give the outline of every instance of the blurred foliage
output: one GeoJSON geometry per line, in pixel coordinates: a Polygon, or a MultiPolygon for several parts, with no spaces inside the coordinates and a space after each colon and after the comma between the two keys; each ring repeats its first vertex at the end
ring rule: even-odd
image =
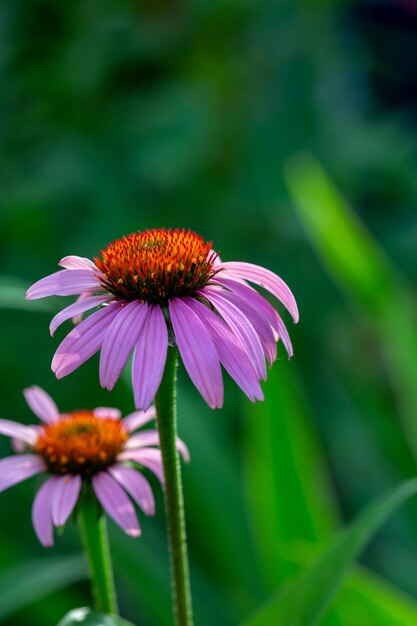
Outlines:
{"type": "MultiPolygon", "coordinates": [[[[201,626],[233,626],[243,621],[280,586],[289,585],[329,542],[339,525],[355,516],[379,493],[416,473],[416,344],[417,214],[416,67],[412,56],[417,44],[417,13],[409,0],[262,0],[258,3],[196,0],[193,4],[176,1],[92,0],[58,3],[49,0],[3,1],[0,7],[0,177],[0,284],[2,417],[30,423],[33,419],[20,393],[29,384],[40,384],[54,396],[62,410],[113,404],[130,413],[133,393],[122,380],[111,394],[99,388],[96,358],[59,383],[49,370],[52,354],[68,328],[49,338],[48,320],[63,301],[27,305],[22,298],[26,284],[56,270],[58,260],[66,254],[93,256],[112,239],[135,230],[161,226],[186,226],[211,239],[224,260],[245,260],[269,267],[290,283],[300,304],[301,323],[291,329],[296,357],[288,364],[282,348],[265,389],[265,403],[252,406],[228,380],[224,410],[211,412],[181,371],[178,426],[191,451],[192,462],[184,471],[196,622],[201,626]]],[[[417,504],[412,502],[399,511],[372,542],[321,623],[325,626],[416,624],[417,504]]],[[[156,483],[157,518],[142,519],[143,537],[135,542],[113,528],[111,536],[122,615],[141,626],[171,625],[169,580],[161,491],[156,483]]],[[[46,558],[31,529],[30,512],[35,479],[1,494],[0,547],[0,582],[38,568],[39,559],[46,558]]],[[[54,625],[73,607],[90,604],[88,584],[80,581],[82,568],[69,587],[45,583],[42,595],[27,576],[28,595],[2,621],[9,626],[54,625]]],[[[80,548],[76,528],[69,524],[53,551],[53,558],[74,559],[80,548]]],[[[0,455],[10,454],[9,441],[0,440],[0,455]]]]}
{"type": "Polygon", "coordinates": [[[19,610],[22,606],[44,597],[56,590],[88,578],[87,569],[82,555],[66,557],[58,556],[40,558],[36,560],[27,559],[24,563],[13,568],[8,568],[0,578],[0,619],[4,620],[8,616],[19,610]]]}

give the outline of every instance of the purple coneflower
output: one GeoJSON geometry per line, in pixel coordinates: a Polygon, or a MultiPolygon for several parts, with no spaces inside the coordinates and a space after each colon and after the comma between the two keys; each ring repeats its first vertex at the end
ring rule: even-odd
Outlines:
{"type": "MultiPolygon", "coordinates": [[[[155,511],[153,493],[147,480],[140,472],[138,465],[148,468],[163,482],[163,473],[158,431],[151,429],[136,433],[137,429],[154,419],[155,411],[153,407],[145,412],[137,411],[121,420],[119,409],[104,407],[61,414],[52,398],[38,386],[32,386],[24,391],[26,401],[36,416],[42,420],[43,425],[27,426],[12,421],[0,419],[0,433],[13,438],[14,448],[22,453],[0,460],[0,492],[32,476],[45,472],[51,475],[40,488],[33,502],[32,517],[34,528],[41,543],[45,546],[53,546],[53,526],[63,526],[71,514],[78,500],[83,482],[91,484],[99,503],[111,518],[129,535],[136,537],[141,533],[135,510],[129,496],[136,502],[146,515],[153,515],[155,511]]],[[[188,461],[188,451],[183,441],[177,440],[177,448],[188,461]]]]}
{"type": "Polygon", "coordinates": [[[223,402],[223,385],[221,364],[252,401],[263,398],[259,381],[266,378],[266,359],[272,365],[277,355],[277,341],[281,339],[289,357],[293,355],[291,341],[281,317],[270,303],[249,285],[248,281],[265,288],[285,306],[297,323],[298,311],[294,296],[282,279],[267,269],[245,262],[221,262],[212,248],[212,244],[191,231],[158,229],[135,233],[112,242],[94,261],[76,256],[65,257],[60,263],[64,269],[40,280],[29,288],[26,298],[33,299],[56,295],[80,295],[79,299],[56,315],[51,322],[51,334],[65,321],[97,307],[101,307],[71,331],[58,347],[52,362],[52,368],[58,378],[71,373],[100,349],[100,384],[111,391],[133,350],[132,378],[136,408],[144,410],[149,407],[159,387],[164,370],[168,345],[176,344],[190,378],[211,408],[221,407],[223,402]]]}

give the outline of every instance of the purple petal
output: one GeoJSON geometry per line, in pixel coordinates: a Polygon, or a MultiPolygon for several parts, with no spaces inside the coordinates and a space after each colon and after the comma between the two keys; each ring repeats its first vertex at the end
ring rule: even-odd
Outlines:
{"type": "Polygon", "coordinates": [[[155,504],[152,490],[148,482],[140,472],[132,468],[120,465],[114,465],[107,470],[113,477],[125,490],[140,507],[146,515],[151,516],[155,514],[155,504]]]}
{"type": "Polygon", "coordinates": [[[165,318],[159,305],[151,305],[148,310],[145,323],[137,341],[133,358],[132,367],[132,379],[134,391],[135,405],[137,409],[147,409],[150,405],[158,389],[162,379],[165,365],[168,346],[168,333],[165,318]]]}
{"type": "Polygon", "coordinates": [[[278,314],[270,302],[263,297],[258,291],[249,285],[242,282],[237,279],[227,278],[220,274],[215,276],[215,283],[240,296],[255,307],[259,312],[267,318],[271,326],[275,329],[278,314]]]}
{"type": "Polygon", "coordinates": [[[155,407],[151,407],[146,411],[136,411],[130,414],[123,419],[123,425],[126,431],[130,433],[153,420],[156,418],[156,412],[155,407]]]}
{"type": "Polygon", "coordinates": [[[99,280],[91,270],[73,270],[65,269],[50,275],[34,283],[28,290],[26,295],[26,299],[37,299],[54,295],[61,296],[76,295],[86,291],[99,290],[103,289],[99,280]]]}
{"type": "Polygon", "coordinates": [[[220,361],[230,375],[249,398],[251,401],[263,399],[263,394],[254,368],[245,351],[243,346],[238,337],[235,336],[226,324],[219,316],[206,306],[200,302],[190,298],[189,305],[203,321],[208,329],[218,354],[220,361]]]}
{"type": "Polygon", "coordinates": [[[120,419],[121,415],[121,411],[119,409],[107,407],[98,407],[93,410],[93,414],[97,417],[103,419],[112,419],[116,420],[120,419]]]}
{"type": "Polygon", "coordinates": [[[100,382],[101,386],[110,390],[114,387],[123,369],[136,342],[145,320],[147,309],[147,304],[134,301],[123,306],[117,316],[109,326],[103,342],[100,360],[100,382]]]}
{"type": "Polygon", "coordinates": [[[261,315],[258,311],[244,300],[235,294],[231,293],[222,294],[225,299],[233,303],[245,315],[252,325],[259,337],[266,357],[271,367],[277,357],[277,348],[275,334],[267,319],[261,315]]]}
{"type": "Polygon", "coordinates": [[[241,262],[226,262],[221,264],[221,267],[229,273],[240,278],[254,283],[270,291],[279,301],[283,303],[292,316],[296,324],[299,319],[298,308],[294,297],[291,291],[284,281],[278,276],[269,270],[260,266],[249,263],[241,262]]]}
{"type": "Polygon", "coordinates": [[[38,434],[35,427],[28,427],[13,421],[8,420],[0,419],[0,434],[17,439],[26,443],[33,446],[36,442],[38,437],[38,434]]]}
{"type": "Polygon", "coordinates": [[[60,416],[58,408],[53,399],[44,390],[37,386],[33,385],[23,391],[24,396],[27,403],[35,415],[44,422],[49,424],[58,421],[60,416]]]}
{"type": "Polygon", "coordinates": [[[101,274],[100,270],[97,267],[91,260],[87,258],[74,255],[63,257],[58,264],[60,266],[70,270],[83,269],[92,270],[96,273],[101,274]]]}
{"type": "Polygon", "coordinates": [[[277,324],[278,328],[277,329],[279,339],[281,340],[286,350],[288,356],[290,359],[293,355],[293,348],[291,340],[285,325],[281,317],[278,314],[277,324]]]}
{"type": "Polygon", "coordinates": [[[57,526],[63,526],[71,514],[78,499],[82,483],[81,475],[72,475],[68,474],[63,476],[57,476],[54,489],[52,495],[52,501],[51,508],[53,525],[57,526]]]}
{"type": "Polygon", "coordinates": [[[95,493],[100,503],[109,516],[128,534],[133,537],[138,537],[141,533],[134,507],[125,492],[120,486],[117,481],[106,472],[101,472],[92,477],[92,482],[95,493]]]}
{"type": "Polygon", "coordinates": [[[125,444],[124,449],[136,449],[141,447],[154,446],[159,446],[159,434],[157,430],[153,429],[151,430],[145,430],[131,436],[125,444]]]}
{"type": "MultiPolygon", "coordinates": [[[[81,302],[87,298],[92,297],[93,293],[89,291],[86,291],[79,295],[77,299],[76,298],[76,303],[81,302]]],[[[83,313],[79,313],[79,314],[73,316],[72,319],[72,323],[75,325],[79,324],[82,321],[83,317],[83,313]]]]}
{"type": "Polygon", "coordinates": [[[224,299],[217,293],[214,290],[204,289],[204,295],[216,308],[232,331],[239,339],[242,343],[249,358],[254,367],[259,378],[266,379],[266,368],[263,349],[260,339],[254,328],[248,319],[236,306],[224,299]]]}
{"type": "Polygon", "coordinates": [[[55,315],[50,324],[50,333],[52,337],[56,330],[62,323],[71,318],[73,318],[93,308],[111,300],[112,296],[101,295],[97,296],[89,295],[81,299],[79,298],[76,302],[65,308],[56,315],[55,315]]]}
{"type": "Polygon", "coordinates": [[[211,408],[221,408],[223,401],[223,384],[220,364],[215,348],[207,330],[198,317],[181,299],[175,298],[169,302],[170,315],[177,344],[186,369],[192,381],[211,408]]]}
{"type": "Polygon", "coordinates": [[[53,527],[51,510],[52,502],[52,497],[55,489],[56,479],[59,478],[55,476],[48,479],[39,489],[35,497],[32,508],[32,522],[36,533],[41,543],[44,547],[49,547],[53,545],[53,527]]]}
{"type": "Polygon", "coordinates": [[[111,321],[121,310],[120,303],[113,303],[96,312],[82,322],[68,334],[66,338],[62,341],[57,350],[52,361],[52,371],[56,374],[57,378],[61,378],[75,370],[83,363],[100,349],[106,332],[111,321]]]}
{"type": "Polygon", "coordinates": [[[223,289],[218,295],[233,304],[245,315],[252,325],[258,335],[265,353],[265,354],[271,366],[276,358],[277,352],[275,336],[268,319],[261,314],[255,307],[245,299],[241,297],[237,294],[223,289]]]}
{"type": "Polygon", "coordinates": [[[149,469],[155,474],[162,484],[164,484],[164,479],[162,457],[161,451],[154,448],[141,448],[137,450],[128,450],[121,453],[118,458],[119,461],[133,461],[149,469]]]}
{"type": "Polygon", "coordinates": [[[183,440],[178,437],[176,437],[176,448],[177,450],[181,455],[185,463],[189,463],[190,461],[190,453],[188,448],[183,440]]]}
{"type": "Polygon", "coordinates": [[[293,355],[293,349],[290,337],[283,321],[281,317],[269,302],[254,289],[250,286],[239,283],[233,280],[222,278],[221,279],[216,277],[216,282],[224,287],[231,290],[234,294],[238,295],[259,312],[259,314],[266,317],[272,328],[278,332],[279,337],[282,341],[290,359],[293,355]]]}
{"type": "Polygon", "coordinates": [[[27,448],[26,444],[20,440],[15,438],[11,440],[11,447],[13,451],[17,454],[21,454],[25,452],[27,448]]]}
{"type": "MultiPolygon", "coordinates": [[[[124,447],[125,450],[130,449],[137,449],[149,446],[159,446],[160,444],[159,434],[157,430],[145,430],[130,437],[124,447]]],[[[185,462],[189,462],[190,458],[189,452],[187,446],[178,436],[176,439],[176,447],[183,457],[185,462]]]]}
{"type": "Polygon", "coordinates": [[[37,474],[47,469],[42,458],[36,455],[28,454],[23,455],[17,455],[0,460],[0,492],[37,474]]]}

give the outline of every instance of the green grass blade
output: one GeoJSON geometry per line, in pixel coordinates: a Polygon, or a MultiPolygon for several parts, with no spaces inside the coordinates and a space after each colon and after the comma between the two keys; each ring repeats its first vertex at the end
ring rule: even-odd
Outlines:
{"type": "MultiPolygon", "coordinates": [[[[412,598],[365,568],[357,567],[343,586],[335,604],[334,613],[338,615],[342,624],[366,624],[366,626],[415,626],[417,622],[417,602],[412,598]]],[[[334,623],[333,614],[321,622],[321,626],[327,626],[334,623]]]]}
{"type": "MultiPolygon", "coordinates": [[[[350,624],[372,626],[414,626],[417,622],[417,601],[413,598],[364,566],[356,565],[346,579],[338,593],[333,604],[320,622],[320,626],[330,626],[350,624]]],[[[317,546],[312,544],[308,545],[304,543],[288,557],[293,559],[295,565],[299,568],[306,568],[319,553],[317,546]]]]}
{"type": "Polygon", "coordinates": [[[417,351],[417,333],[415,321],[415,305],[405,280],[337,190],[320,165],[313,157],[307,155],[293,160],[287,165],[286,178],[289,192],[302,224],[315,249],[322,260],[324,266],[333,277],[340,288],[357,307],[362,315],[366,315],[371,328],[378,332],[386,366],[401,416],[404,430],[417,462],[417,421],[414,416],[417,403],[417,369],[415,365],[415,355],[417,351]]]}
{"type": "Polygon", "coordinates": [[[376,310],[385,305],[387,297],[396,289],[399,277],[389,260],[334,186],[318,162],[309,154],[291,160],[286,170],[286,179],[292,200],[307,234],[323,262],[338,282],[356,298],[360,298],[369,309],[376,310]]]}
{"type": "Polygon", "coordinates": [[[244,622],[244,626],[313,626],[317,625],[330,605],[341,585],[348,570],[366,544],[394,511],[406,500],[417,493],[417,478],[398,485],[379,498],[359,516],[359,518],[344,530],[317,559],[309,569],[295,581],[273,597],[253,616],[244,622]]]}
{"type": "Polygon", "coordinates": [[[272,589],[294,571],[294,567],[289,564],[286,555],[300,540],[312,543],[326,543],[337,526],[338,516],[334,499],[327,478],[322,452],[313,432],[308,409],[304,400],[301,386],[298,382],[294,363],[277,362],[269,373],[268,382],[265,387],[265,402],[250,405],[246,403],[244,468],[249,506],[249,513],[252,517],[252,526],[266,577],[272,589]]]}

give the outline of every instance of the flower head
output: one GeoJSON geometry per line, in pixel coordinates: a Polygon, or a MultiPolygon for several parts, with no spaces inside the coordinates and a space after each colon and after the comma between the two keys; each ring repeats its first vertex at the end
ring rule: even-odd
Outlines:
{"type": "Polygon", "coordinates": [[[136,408],[146,410],[150,405],[162,380],[168,345],[177,345],[188,375],[211,408],[221,407],[223,402],[223,385],[221,364],[252,401],[263,398],[259,381],[266,378],[265,357],[271,366],[277,355],[277,340],[281,340],[288,354],[292,356],[291,341],[283,321],[273,306],[247,282],[253,283],[266,289],[282,303],[297,323],[298,311],[294,296],[282,279],[267,269],[245,262],[221,262],[210,243],[191,231],[158,229],[135,233],[111,243],[94,261],[76,256],[66,257],[59,263],[64,269],[40,280],[29,288],[26,298],[35,299],[55,295],[79,295],[78,300],[57,314],[50,324],[51,335],[65,321],[95,308],[100,307],[69,333],[59,346],[52,361],[52,368],[58,378],[69,374],[100,350],[100,384],[109,390],[113,388],[133,351],[132,378],[136,408]]]}
{"type": "Polygon", "coordinates": [[[104,289],[114,295],[116,299],[131,301],[139,300],[151,304],[167,305],[171,298],[192,296],[196,290],[206,285],[215,273],[213,269],[216,255],[211,248],[211,242],[205,242],[203,238],[189,231],[167,231],[162,229],[135,233],[115,241],[102,252],[102,257],[94,259],[96,266],[102,274],[102,284],[104,289]]]}
{"type": "MultiPolygon", "coordinates": [[[[154,419],[155,411],[153,407],[145,412],[137,411],[121,420],[118,409],[101,407],[90,411],[85,410],[61,414],[51,397],[39,387],[34,386],[24,391],[25,398],[32,410],[42,421],[42,425],[26,426],[12,421],[0,419],[0,434],[11,437],[19,454],[0,460],[0,492],[32,476],[46,472],[49,476],[38,491],[33,503],[32,514],[33,525],[41,543],[45,546],[53,545],[53,527],[65,524],[75,507],[83,484],[91,485],[100,504],[107,513],[127,534],[136,537],[140,535],[140,527],[131,499],[148,515],[153,515],[155,507],[151,487],[140,471],[140,466],[150,469],[163,483],[163,474],[158,432],[154,428],[135,433],[137,429],[154,419]]],[[[187,461],[189,457],[187,448],[181,440],[177,440],[177,447],[187,461]]]]}

